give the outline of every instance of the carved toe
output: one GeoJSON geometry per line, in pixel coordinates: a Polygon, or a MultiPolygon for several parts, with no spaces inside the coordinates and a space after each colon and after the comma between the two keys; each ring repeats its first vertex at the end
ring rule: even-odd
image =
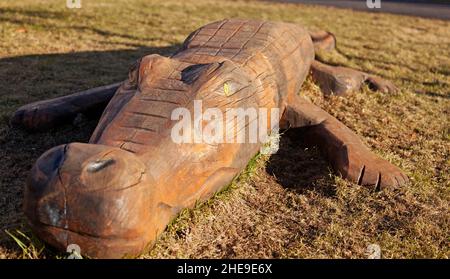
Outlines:
{"type": "Polygon", "coordinates": [[[394,93],[398,91],[397,87],[391,82],[380,77],[376,76],[369,76],[366,81],[371,89],[375,91],[379,91],[383,93],[394,93]]]}
{"type": "MultiPolygon", "coordinates": [[[[407,183],[408,179],[406,175],[398,168],[388,162],[378,158],[370,160],[359,168],[359,172],[358,176],[353,179],[357,184],[371,188],[377,191],[382,190],[388,188],[397,188],[407,183]]],[[[351,172],[349,174],[349,178],[352,178],[351,172]]]]}

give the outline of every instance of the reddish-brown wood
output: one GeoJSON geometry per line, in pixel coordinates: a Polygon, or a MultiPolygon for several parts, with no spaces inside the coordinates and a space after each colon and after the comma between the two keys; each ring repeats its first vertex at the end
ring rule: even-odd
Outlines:
{"type": "Polygon", "coordinates": [[[318,61],[314,61],[311,66],[312,79],[319,85],[323,93],[328,95],[333,94],[343,96],[360,89],[361,86],[366,83],[371,89],[387,93],[391,93],[397,91],[396,87],[392,83],[377,76],[372,75],[352,69],[344,67],[335,67],[324,64],[318,61]]]}
{"type": "MultiPolygon", "coordinates": [[[[79,244],[82,253],[94,257],[116,257],[136,255],[152,245],[160,234],[181,209],[194,206],[196,202],[206,200],[229,183],[258,151],[262,143],[190,143],[176,144],[171,137],[171,131],[176,122],[170,118],[174,109],[183,107],[193,111],[193,100],[203,100],[203,108],[216,108],[224,112],[227,108],[280,108],[282,117],[281,124],[293,127],[310,126],[308,134],[322,149],[335,169],[345,177],[360,184],[376,188],[395,187],[407,181],[406,176],[396,167],[372,154],[351,130],[323,110],[297,96],[301,86],[314,63],[318,79],[327,83],[329,88],[341,88],[331,83],[339,80],[340,71],[358,76],[354,82],[356,88],[368,78],[359,78],[362,73],[342,68],[332,68],[314,61],[314,48],[331,49],[335,46],[334,37],[325,32],[312,36],[300,26],[284,23],[231,19],[209,24],[193,32],[186,40],[182,48],[169,58],[156,55],[145,56],[132,68],[128,79],[122,83],[105,109],[97,127],[88,143],[71,143],[55,147],[42,155],[33,167],[25,192],[25,212],[33,229],[42,239],[62,250],[72,243],[79,244]]],[[[84,93],[32,105],[33,116],[26,117],[29,107],[21,108],[13,121],[31,128],[56,124],[56,115],[72,115],[81,111],[78,106],[71,105],[88,95],[84,93]]],[[[111,94],[98,90],[85,102],[108,99],[111,94]]]]}
{"type": "Polygon", "coordinates": [[[114,95],[121,83],[116,83],[114,84],[108,85],[90,89],[73,94],[48,100],[40,101],[20,107],[15,113],[11,119],[11,124],[15,126],[20,126],[30,130],[43,130],[71,120],[75,118],[78,113],[88,113],[96,110],[100,110],[106,106],[109,101],[114,95]]]}

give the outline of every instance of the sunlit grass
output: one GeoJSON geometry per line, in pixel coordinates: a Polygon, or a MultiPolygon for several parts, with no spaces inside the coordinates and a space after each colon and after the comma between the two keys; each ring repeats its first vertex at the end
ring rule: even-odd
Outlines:
{"type": "Polygon", "coordinates": [[[300,93],[323,107],[357,133],[379,155],[402,168],[411,179],[411,184],[401,190],[376,193],[352,184],[334,175],[317,149],[306,147],[289,136],[281,154],[271,157],[260,156],[251,161],[243,174],[221,193],[192,210],[183,211],[163,234],[153,250],[141,257],[239,257],[362,258],[369,244],[379,244],[384,258],[449,258],[450,210],[449,112],[450,88],[450,22],[392,15],[362,13],[331,8],[251,1],[157,0],[84,1],[81,9],[67,9],[64,1],[18,1],[0,1],[0,155],[2,159],[0,182],[0,229],[10,234],[0,233],[0,257],[32,258],[55,257],[48,249],[36,244],[28,232],[22,212],[23,187],[31,165],[42,152],[58,144],[75,141],[87,141],[95,126],[95,121],[85,121],[76,127],[69,125],[44,133],[31,134],[10,128],[8,122],[11,113],[21,105],[32,102],[122,80],[126,77],[129,66],[139,57],[151,53],[168,54],[175,50],[190,32],[207,23],[229,17],[250,18],[291,22],[304,25],[312,29],[325,29],[334,33],[338,41],[336,52],[317,54],[321,59],[329,63],[353,67],[391,79],[401,91],[390,95],[370,92],[367,88],[347,98],[324,98],[310,79],[304,85],[300,93]]]}

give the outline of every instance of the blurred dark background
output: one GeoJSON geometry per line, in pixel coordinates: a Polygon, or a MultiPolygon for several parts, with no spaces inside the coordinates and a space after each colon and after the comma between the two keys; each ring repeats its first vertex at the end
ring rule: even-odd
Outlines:
{"type": "Polygon", "coordinates": [[[399,14],[416,16],[446,20],[450,20],[450,0],[381,0],[381,8],[368,8],[365,0],[269,0],[269,1],[307,4],[331,6],[340,8],[344,8],[374,12],[378,12],[399,14]]]}

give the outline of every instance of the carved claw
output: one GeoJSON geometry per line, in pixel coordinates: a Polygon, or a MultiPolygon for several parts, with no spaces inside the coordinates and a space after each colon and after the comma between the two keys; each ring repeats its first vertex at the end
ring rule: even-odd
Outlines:
{"type": "Polygon", "coordinates": [[[398,91],[397,87],[391,82],[382,78],[378,76],[375,76],[371,75],[369,76],[368,76],[365,82],[368,84],[370,89],[374,91],[379,91],[383,93],[394,93],[398,91]]]}
{"type": "Polygon", "coordinates": [[[409,181],[407,176],[397,167],[387,161],[382,159],[370,152],[364,147],[360,148],[356,146],[346,146],[344,151],[340,152],[340,156],[343,156],[342,160],[338,160],[335,166],[340,173],[346,178],[360,185],[372,188],[377,191],[389,188],[397,188],[405,184],[409,181]]]}

